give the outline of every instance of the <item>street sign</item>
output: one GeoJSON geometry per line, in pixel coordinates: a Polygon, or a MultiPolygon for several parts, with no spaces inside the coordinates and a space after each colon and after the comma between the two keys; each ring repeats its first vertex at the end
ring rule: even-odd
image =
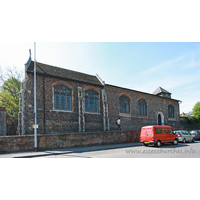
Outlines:
{"type": "Polygon", "coordinates": [[[37,130],[38,126],[36,123],[36,125],[32,125],[33,130],[35,127],[37,130]]]}

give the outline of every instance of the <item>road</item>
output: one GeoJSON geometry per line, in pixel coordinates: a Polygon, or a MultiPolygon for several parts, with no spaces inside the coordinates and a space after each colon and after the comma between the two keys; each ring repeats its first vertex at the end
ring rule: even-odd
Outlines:
{"type": "Polygon", "coordinates": [[[81,152],[73,153],[75,152],[65,154],[57,155],[42,156],[38,158],[200,158],[200,141],[196,141],[193,143],[180,143],[177,145],[167,144],[163,144],[160,148],[151,146],[153,147],[138,146],[122,148],[111,149],[107,150],[102,150],[85,152],[81,152]]]}

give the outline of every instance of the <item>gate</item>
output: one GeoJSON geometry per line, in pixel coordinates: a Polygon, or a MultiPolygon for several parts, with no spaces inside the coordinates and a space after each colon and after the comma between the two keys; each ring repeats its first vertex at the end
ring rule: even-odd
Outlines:
{"type": "Polygon", "coordinates": [[[7,130],[7,135],[18,135],[18,120],[14,119],[7,118],[6,122],[7,130]]]}

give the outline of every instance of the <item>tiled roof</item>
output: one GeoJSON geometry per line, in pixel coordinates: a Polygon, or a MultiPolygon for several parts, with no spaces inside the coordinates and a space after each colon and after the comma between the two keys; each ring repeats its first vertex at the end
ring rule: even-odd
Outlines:
{"type": "Polygon", "coordinates": [[[171,94],[171,93],[161,87],[159,87],[152,93],[155,95],[162,93],[166,93],[171,94]]]}
{"type": "MultiPolygon", "coordinates": [[[[50,76],[67,79],[82,82],[97,85],[102,86],[102,84],[97,77],[97,76],[90,75],[74,71],[66,69],[53,66],[37,62],[36,63],[36,70],[38,74],[43,74],[49,76],[50,76]]],[[[30,64],[28,67],[27,72],[33,73],[34,71],[34,63],[32,60],[30,64]]]]}

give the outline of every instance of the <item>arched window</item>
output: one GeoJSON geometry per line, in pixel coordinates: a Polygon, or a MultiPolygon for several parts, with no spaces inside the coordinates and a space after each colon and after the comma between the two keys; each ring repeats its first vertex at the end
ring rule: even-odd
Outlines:
{"type": "Polygon", "coordinates": [[[120,113],[130,113],[130,101],[128,97],[124,96],[120,96],[119,99],[119,103],[120,113]]]}
{"type": "Polygon", "coordinates": [[[57,110],[63,110],[72,111],[72,93],[71,88],[70,90],[67,86],[63,85],[59,85],[54,87],[54,109],[57,110]]]}
{"type": "Polygon", "coordinates": [[[147,114],[147,104],[145,100],[144,99],[140,99],[138,102],[138,111],[139,115],[142,115],[146,116],[147,114]]]}
{"type": "Polygon", "coordinates": [[[170,104],[169,106],[168,104],[168,117],[170,118],[174,118],[174,106],[170,104]]]}
{"type": "Polygon", "coordinates": [[[99,113],[99,108],[98,97],[98,93],[94,92],[96,91],[91,90],[87,90],[87,92],[86,90],[84,94],[85,96],[85,112],[98,113],[99,113]]]}

